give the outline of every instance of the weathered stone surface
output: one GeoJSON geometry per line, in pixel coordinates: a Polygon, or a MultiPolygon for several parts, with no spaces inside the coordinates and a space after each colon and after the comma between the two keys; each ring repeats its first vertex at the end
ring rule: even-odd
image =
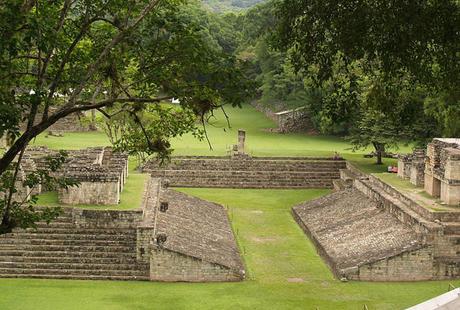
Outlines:
{"type": "Polygon", "coordinates": [[[451,211],[435,212],[421,206],[395,188],[383,182],[374,176],[367,176],[355,172],[351,164],[347,164],[349,171],[340,171],[344,182],[353,179],[352,186],[314,201],[305,203],[293,209],[294,216],[299,224],[317,246],[318,251],[328,263],[338,278],[346,277],[350,279],[378,281],[406,281],[451,279],[460,277],[460,260],[458,256],[460,252],[460,212],[451,211]]]}
{"type": "Polygon", "coordinates": [[[0,236],[0,277],[55,278],[67,279],[106,280],[149,280],[149,265],[137,261],[135,253],[136,243],[136,232],[135,228],[140,222],[142,215],[142,211],[103,211],[72,209],[65,209],[64,213],[55,221],[49,224],[39,222],[37,229],[15,229],[12,233],[0,236]]]}
{"type": "Polygon", "coordinates": [[[166,188],[160,179],[152,178],[146,188],[143,207],[143,220],[137,231],[137,258],[143,262],[150,261],[150,280],[199,282],[206,281],[238,281],[244,279],[244,269],[228,218],[226,210],[223,206],[209,202],[166,188]]]}
{"type": "Polygon", "coordinates": [[[361,266],[381,260],[390,258],[412,250],[420,249],[423,245],[420,239],[415,232],[401,223],[395,218],[377,207],[377,205],[356,189],[352,188],[337,192],[313,201],[294,207],[293,211],[297,220],[321,248],[322,253],[337,275],[353,278],[361,266]]]}
{"type": "Polygon", "coordinates": [[[427,159],[425,165],[425,191],[434,197],[440,197],[441,200],[450,205],[460,205],[460,139],[453,139],[455,138],[446,139],[436,138],[427,146],[427,159]]]}
{"type": "Polygon", "coordinates": [[[398,159],[398,176],[404,179],[409,179],[411,183],[417,186],[423,187],[424,185],[425,155],[425,151],[422,149],[416,149],[412,154],[400,155],[398,159]]]}
{"type": "Polygon", "coordinates": [[[153,177],[163,177],[169,179],[172,186],[183,187],[257,188],[333,188],[332,180],[340,177],[339,169],[345,168],[345,161],[322,158],[300,158],[288,157],[274,158],[264,157],[240,158],[218,157],[176,157],[166,166],[162,166],[156,161],[150,161],[143,168],[143,172],[150,172],[153,177]]]}
{"type": "MultiPolygon", "coordinates": [[[[80,186],[66,189],[58,189],[59,201],[64,204],[85,204],[114,205],[119,203],[120,197],[120,193],[122,192],[128,176],[128,155],[123,153],[115,152],[109,147],[97,147],[80,150],[75,150],[67,151],[69,157],[61,169],[51,175],[69,178],[80,182],[80,186]]],[[[58,157],[58,151],[52,150],[45,147],[33,147],[26,150],[24,157],[24,170],[26,174],[41,169],[48,169],[47,164],[47,157],[58,157]]],[[[43,191],[56,189],[44,189],[38,187],[34,189],[34,193],[38,194],[43,191]]]]}

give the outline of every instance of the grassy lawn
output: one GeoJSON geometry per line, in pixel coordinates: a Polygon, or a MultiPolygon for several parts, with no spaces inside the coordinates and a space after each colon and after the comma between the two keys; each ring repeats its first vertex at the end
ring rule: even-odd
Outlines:
{"type": "MultiPolygon", "coordinates": [[[[248,270],[248,279],[241,283],[196,284],[176,283],[74,281],[16,279],[0,279],[0,309],[176,309],[358,309],[363,309],[364,303],[371,309],[402,309],[426,299],[445,292],[448,287],[448,282],[391,283],[341,282],[333,278],[329,270],[316,253],[314,247],[294,221],[290,213],[290,207],[302,201],[325,194],[328,190],[246,190],[224,189],[182,189],[184,192],[223,204],[228,208],[234,230],[248,270]]],[[[460,280],[451,284],[460,285],[460,280]]]]}
{"type": "MultiPolygon", "coordinates": [[[[172,140],[173,155],[225,155],[233,144],[237,144],[237,129],[245,129],[247,133],[247,152],[255,156],[333,156],[335,151],[353,162],[363,170],[367,172],[381,172],[386,170],[386,166],[395,164],[395,160],[385,159],[385,165],[378,166],[374,164],[375,159],[364,159],[362,154],[370,152],[371,148],[354,153],[351,149],[351,145],[342,138],[326,136],[309,136],[305,134],[283,134],[268,132],[264,129],[276,127],[275,123],[249,105],[245,105],[242,109],[228,107],[227,112],[230,118],[231,128],[228,128],[226,120],[223,114],[217,111],[207,127],[208,134],[214,150],[210,150],[207,141],[200,141],[188,134],[172,140]]],[[[33,142],[37,145],[45,145],[57,149],[77,149],[92,146],[109,145],[107,138],[103,132],[90,132],[86,133],[67,133],[62,137],[48,137],[41,135],[33,142]]],[[[411,147],[402,146],[398,151],[409,152],[411,147]]]]}
{"type": "MultiPolygon", "coordinates": [[[[22,279],[0,279],[0,309],[217,309],[363,309],[365,304],[371,309],[402,309],[447,291],[449,283],[460,287],[460,281],[445,282],[387,283],[353,282],[343,283],[333,278],[332,274],[317,254],[313,245],[297,225],[290,214],[290,209],[294,204],[326,194],[329,190],[248,190],[226,189],[181,189],[181,191],[226,205],[247,269],[247,280],[241,283],[208,283],[204,284],[129,282],[38,280],[22,279]]],[[[374,159],[365,159],[361,154],[372,151],[368,149],[353,153],[350,146],[344,139],[336,137],[270,133],[264,129],[276,127],[274,123],[248,105],[241,109],[227,108],[233,128],[228,128],[222,114],[218,112],[207,129],[213,146],[211,151],[205,141],[198,141],[189,134],[173,140],[174,155],[225,155],[230,147],[236,143],[238,129],[245,129],[247,133],[247,151],[254,156],[332,156],[335,150],[366,173],[383,173],[388,165],[395,165],[395,160],[385,159],[385,165],[377,166],[374,159]]],[[[47,137],[43,134],[33,142],[37,145],[46,145],[55,149],[77,149],[91,146],[110,145],[104,133],[100,132],[84,133],[66,133],[64,137],[47,137]]],[[[131,159],[130,166],[131,172],[119,205],[106,207],[80,206],[87,208],[133,209],[139,207],[146,177],[133,171],[135,164],[131,159]]],[[[57,194],[45,194],[40,197],[40,204],[57,205],[57,194]]],[[[410,152],[409,147],[401,147],[400,152],[410,152]]]]}

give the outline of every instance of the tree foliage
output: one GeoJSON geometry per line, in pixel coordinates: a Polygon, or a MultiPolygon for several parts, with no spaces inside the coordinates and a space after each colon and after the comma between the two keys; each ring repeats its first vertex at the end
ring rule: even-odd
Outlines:
{"type": "Polygon", "coordinates": [[[460,77],[460,5],[458,1],[449,0],[429,1],[348,1],[334,0],[318,1],[314,0],[302,1],[277,1],[278,30],[275,41],[278,48],[288,51],[296,70],[308,78],[319,90],[321,95],[315,109],[319,114],[320,126],[325,127],[341,124],[357,149],[373,144],[379,157],[387,146],[395,146],[397,141],[414,140],[423,141],[426,137],[439,134],[459,135],[458,122],[460,99],[459,85],[460,77]]]}
{"type": "MultiPolygon", "coordinates": [[[[167,156],[170,152],[166,139],[194,128],[191,122],[171,127],[142,123],[147,120],[138,116],[171,97],[179,98],[184,112],[202,119],[207,113],[226,104],[237,106],[251,94],[252,84],[240,69],[240,64],[231,52],[234,48],[234,40],[227,31],[213,31],[212,27],[220,29],[215,20],[207,19],[195,5],[188,5],[179,0],[75,0],[38,1],[22,0],[11,0],[0,4],[0,80],[0,135],[7,134],[15,138],[14,144],[0,157],[0,176],[9,169],[10,165],[25,148],[29,141],[44,131],[60,119],[72,113],[97,110],[109,118],[114,114],[124,113],[139,126],[143,135],[145,152],[167,156]]],[[[147,121],[165,124],[178,115],[173,111],[157,110],[159,117],[147,121]]],[[[123,147],[129,148],[133,144],[125,143],[123,147]]]]}

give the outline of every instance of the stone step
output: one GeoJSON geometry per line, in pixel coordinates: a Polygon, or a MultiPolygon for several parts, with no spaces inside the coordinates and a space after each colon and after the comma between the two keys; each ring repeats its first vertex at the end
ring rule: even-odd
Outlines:
{"type": "Polygon", "coordinates": [[[32,268],[28,269],[16,268],[12,268],[0,267],[0,274],[25,274],[23,275],[32,274],[38,274],[61,275],[77,275],[106,276],[145,276],[149,273],[145,270],[109,270],[87,269],[49,269],[47,268],[43,269],[32,268]]]}
{"type": "Polygon", "coordinates": [[[40,222],[36,223],[36,228],[74,228],[76,227],[74,223],[66,222],[59,222],[51,221],[50,223],[40,222]]]}
{"type": "MultiPolygon", "coordinates": [[[[355,181],[355,185],[358,186],[358,190],[362,191],[360,184],[362,184],[370,189],[375,192],[371,195],[374,196],[376,195],[387,201],[391,203],[392,207],[388,207],[386,203],[380,205],[387,211],[395,216],[401,221],[406,222],[408,217],[413,226],[412,227],[417,230],[417,226],[419,225],[425,229],[428,229],[429,231],[440,230],[441,226],[437,224],[426,219],[418,213],[413,210],[408,206],[392,195],[384,190],[373,182],[371,182],[368,180],[361,179],[355,181]]],[[[375,200],[375,197],[371,198],[375,200]]],[[[366,193],[363,194],[367,195],[366,193]]]]}
{"type": "Polygon", "coordinates": [[[0,256],[0,262],[13,262],[36,263],[67,263],[98,264],[136,264],[137,262],[135,255],[116,255],[116,257],[83,257],[79,256],[75,257],[74,256],[68,257],[57,257],[35,256],[0,256]]]}
{"type": "Polygon", "coordinates": [[[74,258],[78,257],[85,258],[128,258],[126,259],[136,258],[136,252],[134,251],[125,252],[115,251],[110,251],[110,248],[105,251],[84,251],[76,252],[78,251],[71,252],[59,249],[55,250],[36,250],[25,249],[27,250],[18,249],[17,247],[5,248],[2,246],[0,249],[0,256],[3,257],[11,256],[34,257],[53,258],[70,257],[74,258]]]}
{"type": "Polygon", "coordinates": [[[359,178],[359,176],[355,174],[355,173],[348,169],[340,169],[339,171],[340,175],[340,179],[347,182],[353,182],[353,180],[359,178]]]}
{"type": "Polygon", "coordinates": [[[26,274],[18,273],[4,273],[0,274],[0,278],[23,278],[46,279],[57,279],[80,280],[108,280],[131,281],[149,281],[150,279],[148,275],[138,276],[139,275],[133,276],[119,275],[113,276],[115,275],[74,275],[38,274],[34,274],[30,273],[26,274]]]}
{"type": "Polygon", "coordinates": [[[77,234],[107,234],[111,235],[130,234],[136,234],[136,230],[129,228],[123,229],[125,228],[80,228],[75,226],[72,228],[52,228],[54,227],[35,229],[31,228],[25,229],[14,229],[12,233],[24,233],[47,234],[70,234],[68,235],[77,234]]]}
{"type": "Polygon", "coordinates": [[[255,171],[251,172],[245,171],[230,171],[208,170],[152,170],[152,175],[178,176],[187,177],[195,177],[200,176],[217,177],[240,178],[248,178],[252,176],[257,176],[261,179],[265,178],[266,179],[274,178],[279,179],[285,178],[286,179],[317,179],[331,177],[340,178],[340,172],[335,170],[328,172],[320,171],[322,172],[298,172],[280,171],[276,172],[270,171],[255,171]]]}
{"type": "Polygon", "coordinates": [[[66,273],[65,270],[85,270],[112,271],[125,271],[144,272],[149,269],[147,264],[125,263],[107,264],[85,263],[60,263],[42,262],[38,263],[34,262],[4,262],[0,261],[0,270],[5,269],[23,269],[25,273],[28,269],[41,270],[49,269],[56,270],[64,270],[63,274],[66,273]]]}
{"type": "MultiPolygon", "coordinates": [[[[8,244],[21,245],[25,246],[32,245],[51,245],[76,246],[135,246],[135,241],[131,240],[112,240],[108,239],[104,240],[87,240],[83,239],[75,240],[46,239],[34,239],[20,238],[22,239],[14,238],[5,238],[0,240],[0,246],[8,244]]],[[[49,236],[45,235],[47,237],[49,236]]]]}
{"type": "Polygon", "coordinates": [[[234,183],[216,184],[212,184],[204,182],[200,183],[194,182],[182,183],[171,181],[171,186],[176,187],[192,187],[215,188],[231,188],[254,189],[264,189],[262,188],[271,189],[310,189],[315,188],[319,189],[324,188],[332,188],[332,182],[326,183],[302,184],[287,184],[283,185],[261,184],[257,184],[234,183]]]}
{"type": "Polygon", "coordinates": [[[70,234],[62,233],[58,234],[50,233],[36,233],[20,232],[0,235],[0,243],[2,239],[18,238],[16,239],[29,239],[52,240],[114,240],[112,241],[120,240],[131,241],[136,242],[136,231],[130,234],[121,233],[123,234],[70,234]]]}
{"type": "Polygon", "coordinates": [[[444,228],[444,234],[447,235],[460,235],[460,223],[458,222],[443,222],[442,224],[444,228]]]}
{"type": "MultiPolygon", "coordinates": [[[[14,245],[16,250],[21,251],[35,251],[40,252],[53,251],[61,251],[69,253],[69,257],[72,252],[112,252],[131,253],[135,253],[136,249],[135,245],[98,245],[38,245],[21,244],[17,245],[14,245]]],[[[3,245],[0,251],[0,255],[2,255],[3,245]]]]}
{"type": "Polygon", "coordinates": [[[334,190],[337,191],[343,190],[348,187],[348,184],[345,183],[345,181],[338,179],[332,181],[334,190]]]}

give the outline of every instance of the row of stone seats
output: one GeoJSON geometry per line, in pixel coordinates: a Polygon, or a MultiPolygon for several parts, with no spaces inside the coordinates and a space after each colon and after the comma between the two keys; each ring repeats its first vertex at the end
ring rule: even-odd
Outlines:
{"type": "Polygon", "coordinates": [[[67,212],[49,224],[39,222],[36,229],[16,229],[11,233],[0,236],[0,277],[56,278],[69,279],[137,280],[149,280],[149,266],[137,263],[136,258],[136,228],[105,228],[96,226],[89,228],[79,227],[73,223],[72,215],[67,212]]]}
{"type": "MultiPolygon", "coordinates": [[[[258,171],[262,170],[269,171],[290,171],[305,172],[328,171],[336,171],[339,169],[344,167],[344,161],[320,160],[299,159],[297,160],[280,158],[276,160],[272,159],[268,160],[262,159],[248,159],[244,160],[226,159],[213,159],[215,158],[204,159],[174,158],[169,165],[165,166],[164,169],[189,170],[213,170],[246,171],[258,171]]],[[[154,161],[147,164],[144,170],[154,170],[158,168],[158,163],[154,161]]]]}
{"type": "Polygon", "coordinates": [[[258,188],[332,188],[332,180],[340,178],[339,169],[346,167],[343,160],[312,159],[304,158],[296,159],[290,158],[264,159],[260,158],[236,159],[213,157],[205,158],[201,157],[197,158],[174,158],[171,163],[162,167],[158,162],[152,161],[146,164],[143,168],[144,172],[150,172],[153,177],[162,177],[169,180],[171,185],[181,187],[258,188]]]}

